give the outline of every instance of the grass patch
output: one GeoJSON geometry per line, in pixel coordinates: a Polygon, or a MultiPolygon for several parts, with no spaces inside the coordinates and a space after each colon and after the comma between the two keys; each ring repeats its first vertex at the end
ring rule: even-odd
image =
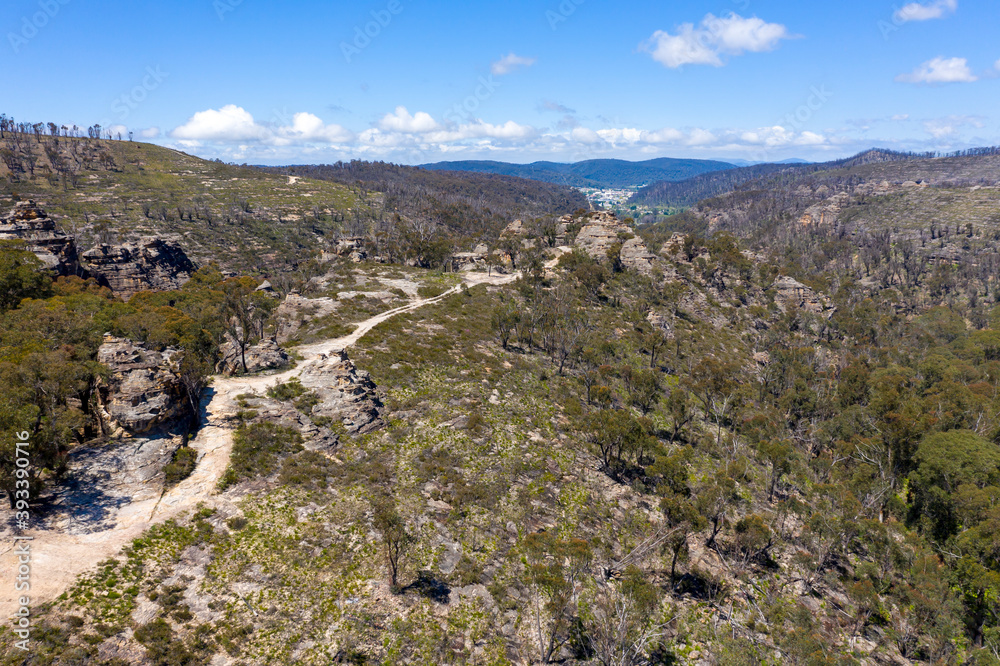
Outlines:
{"type": "Polygon", "coordinates": [[[257,423],[239,427],[233,435],[233,450],[229,467],[218,483],[220,490],[224,490],[242,481],[254,478],[269,476],[277,471],[280,459],[289,454],[297,453],[302,450],[302,439],[299,433],[289,428],[278,426],[272,423],[257,423]]]}

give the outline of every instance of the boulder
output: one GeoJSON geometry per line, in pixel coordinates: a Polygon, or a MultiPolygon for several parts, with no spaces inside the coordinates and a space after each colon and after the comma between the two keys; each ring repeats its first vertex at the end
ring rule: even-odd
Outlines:
{"type": "Polygon", "coordinates": [[[449,260],[448,266],[452,272],[456,272],[469,271],[487,267],[487,255],[484,251],[483,253],[478,252],[467,252],[455,253],[449,260]]]}
{"type": "Polygon", "coordinates": [[[365,434],[377,430],[384,425],[380,413],[382,405],[377,395],[377,387],[368,372],[357,369],[344,351],[321,359],[305,367],[300,376],[301,383],[319,396],[320,402],[313,407],[310,416],[331,418],[340,422],[350,434],[365,434]]]}
{"type": "Polygon", "coordinates": [[[338,240],[333,249],[333,254],[339,257],[346,257],[355,263],[360,263],[368,258],[368,253],[366,247],[366,239],[363,237],[346,237],[338,240]]]}
{"type": "Polygon", "coordinates": [[[620,255],[622,263],[625,267],[639,272],[647,274],[651,273],[657,256],[649,250],[644,241],[637,236],[628,240],[623,244],[620,255]]]}
{"type": "Polygon", "coordinates": [[[775,291],[775,302],[782,311],[787,311],[789,307],[799,308],[817,314],[826,314],[833,309],[824,297],[805,285],[790,277],[781,276],[772,284],[775,291]]]}
{"type": "Polygon", "coordinates": [[[110,376],[99,381],[97,391],[100,415],[105,426],[118,435],[125,433],[133,435],[144,434],[188,416],[189,412],[185,389],[180,379],[174,372],[181,358],[181,352],[173,349],[157,352],[127,339],[105,335],[96,359],[110,369],[110,376]]]}
{"type": "Polygon", "coordinates": [[[287,353],[273,339],[265,339],[247,348],[244,354],[241,354],[239,347],[232,339],[228,339],[220,348],[221,359],[216,368],[217,372],[230,375],[238,374],[244,372],[243,359],[245,355],[246,367],[246,372],[252,373],[285,367],[289,364],[290,359],[287,353]]]}
{"type": "Polygon", "coordinates": [[[56,229],[55,221],[47,216],[46,212],[33,201],[22,201],[15,204],[14,208],[5,216],[0,219],[0,240],[20,240],[25,242],[27,249],[32,252],[50,269],[61,275],[76,275],[79,270],[78,254],[74,238],[56,229]]]}
{"type": "Polygon", "coordinates": [[[84,253],[83,258],[88,273],[121,297],[127,299],[141,291],[163,291],[179,289],[187,281],[196,268],[179,246],[154,237],[148,237],[137,243],[127,243],[115,246],[102,245],[84,253]]]}

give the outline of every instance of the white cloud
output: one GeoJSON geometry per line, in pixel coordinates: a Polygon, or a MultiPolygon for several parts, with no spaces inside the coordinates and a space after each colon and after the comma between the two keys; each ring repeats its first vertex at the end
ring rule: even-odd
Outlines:
{"type": "Polygon", "coordinates": [[[180,140],[195,141],[236,142],[250,140],[260,140],[265,138],[266,130],[256,124],[251,114],[241,107],[227,105],[218,110],[211,109],[195,113],[185,124],[173,130],[171,136],[180,140]]]}
{"type": "Polygon", "coordinates": [[[692,146],[702,146],[711,144],[716,142],[716,136],[710,131],[702,129],[693,129],[687,141],[687,145],[692,146]]]}
{"type": "Polygon", "coordinates": [[[1000,59],[998,59],[994,65],[994,69],[1000,72],[1000,59]]]}
{"type": "Polygon", "coordinates": [[[151,127],[149,128],[143,129],[138,132],[139,138],[150,139],[154,139],[159,137],[161,133],[160,127],[151,127]]]}
{"type": "Polygon", "coordinates": [[[808,131],[803,131],[795,141],[795,145],[804,146],[813,146],[825,144],[827,139],[820,134],[808,131]]]}
{"type": "Polygon", "coordinates": [[[289,126],[276,128],[276,141],[284,140],[293,143],[309,142],[330,143],[342,143],[351,140],[351,132],[338,125],[325,125],[320,118],[311,113],[296,113],[293,117],[293,124],[289,126]]]}
{"type": "Polygon", "coordinates": [[[746,19],[734,13],[726,17],[718,17],[709,13],[697,27],[689,22],[679,26],[676,35],[659,29],[639,48],[650,53],[653,59],[672,69],[688,64],[710,65],[718,67],[724,65],[723,56],[737,56],[749,52],[765,52],[775,50],[782,40],[794,38],[785,26],[775,23],[768,23],[756,17],[746,19]]]}
{"type": "Polygon", "coordinates": [[[518,67],[530,67],[536,63],[536,58],[518,56],[512,52],[491,64],[491,70],[492,74],[497,76],[504,75],[509,73],[518,67]]]}
{"type": "Polygon", "coordinates": [[[897,114],[890,117],[890,121],[900,122],[909,120],[910,117],[909,114],[897,114]]]}
{"type": "Polygon", "coordinates": [[[927,3],[914,2],[906,5],[895,12],[894,17],[897,22],[923,21],[943,18],[953,13],[957,10],[958,0],[937,0],[927,3]]]}
{"type": "Polygon", "coordinates": [[[107,132],[108,130],[114,138],[119,136],[126,137],[128,133],[128,129],[125,125],[119,124],[114,124],[107,128],[107,132]]]}
{"type": "Polygon", "coordinates": [[[405,106],[398,106],[394,113],[386,114],[382,119],[379,124],[380,129],[387,131],[410,132],[429,132],[439,128],[438,123],[427,112],[418,112],[414,115],[410,115],[405,106]]]}
{"type": "Polygon", "coordinates": [[[350,132],[337,125],[325,125],[317,116],[307,113],[295,113],[291,125],[281,126],[264,125],[256,122],[252,115],[244,109],[235,105],[228,105],[218,110],[211,109],[196,113],[183,125],[173,130],[169,135],[189,146],[196,146],[203,142],[214,143],[259,143],[281,146],[309,143],[337,143],[349,141],[352,136],[350,132]]]}
{"type": "Polygon", "coordinates": [[[937,57],[923,64],[910,73],[898,75],[895,80],[899,82],[937,84],[959,82],[973,82],[979,79],[972,72],[965,58],[951,58],[937,57]]]}
{"type": "Polygon", "coordinates": [[[591,129],[582,127],[576,127],[571,131],[569,136],[573,141],[587,145],[602,143],[603,140],[597,132],[591,129]]]}
{"type": "Polygon", "coordinates": [[[943,139],[956,136],[962,128],[971,127],[978,129],[982,129],[985,125],[981,117],[973,116],[948,116],[940,118],[923,121],[923,125],[926,131],[935,139],[943,139]]]}
{"type": "Polygon", "coordinates": [[[543,160],[558,156],[564,159],[604,156],[632,159],[666,154],[692,157],[748,155],[763,155],[768,159],[801,156],[803,152],[824,152],[836,148],[839,137],[828,132],[806,131],[780,126],[749,128],[667,127],[649,130],[605,119],[603,126],[563,126],[556,123],[541,129],[511,120],[489,121],[477,118],[451,122],[436,119],[426,112],[410,112],[403,105],[382,116],[373,126],[356,133],[337,125],[327,125],[319,116],[306,112],[279,116],[279,120],[261,123],[242,107],[232,105],[216,110],[201,111],[193,115],[186,123],[169,133],[171,145],[179,149],[239,161],[261,163],[317,162],[340,159],[386,159],[408,163],[421,163],[445,159],[506,159],[510,162],[532,154],[543,160]]]}

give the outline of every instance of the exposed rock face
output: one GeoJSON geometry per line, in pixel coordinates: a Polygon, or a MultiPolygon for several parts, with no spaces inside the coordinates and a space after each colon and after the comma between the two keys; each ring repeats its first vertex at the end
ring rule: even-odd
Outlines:
{"type": "Polygon", "coordinates": [[[153,351],[130,340],[106,335],[97,355],[97,360],[111,369],[111,377],[98,384],[98,397],[101,416],[104,423],[118,434],[127,433],[134,435],[146,433],[184,417],[189,413],[184,386],[173,370],[180,359],[181,352],[172,349],[162,352],[153,351]]]}
{"type": "Polygon", "coordinates": [[[449,260],[449,266],[452,272],[457,272],[474,270],[487,268],[487,259],[489,252],[488,246],[482,245],[478,245],[473,252],[465,252],[455,253],[449,260]]]}
{"type": "Polygon", "coordinates": [[[501,234],[501,238],[522,237],[527,235],[527,231],[524,227],[522,220],[518,219],[510,223],[501,234]]]}
{"type": "Polygon", "coordinates": [[[360,263],[368,258],[368,253],[366,247],[366,240],[362,237],[349,237],[338,240],[333,249],[333,253],[339,257],[348,257],[355,263],[360,263]]]}
{"type": "Polygon", "coordinates": [[[845,192],[833,196],[820,203],[808,208],[800,219],[800,223],[805,226],[830,224],[836,221],[843,207],[849,203],[850,199],[850,195],[845,192]]]}
{"type": "Polygon", "coordinates": [[[304,297],[294,290],[285,299],[275,312],[275,318],[278,323],[276,339],[279,344],[283,344],[296,337],[305,322],[311,319],[320,319],[338,311],[338,301],[327,297],[312,299],[304,297]]]}
{"type": "Polygon", "coordinates": [[[575,245],[583,250],[592,257],[601,261],[606,260],[608,250],[617,243],[622,242],[619,238],[620,235],[632,235],[632,230],[618,219],[613,213],[602,211],[590,219],[582,228],[576,238],[575,245]]]}
{"type": "Polygon", "coordinates": [[[786,312],[789,307],[797,307],[818,314],[824,314],[830,312],[832,308],[824,297],[805,285],[790,277],[779,277],[772,286],[776,290],[775,301],[782,310],[786,312]]]}
{"type": "Polygon", "coordinates": [[[77,250],[73,237],[58,231],[54,221],[33,201],[22,201],[15,204],[10,213],[0,219],[0,240],[21,240],[25,242],[28,250],[32,252],[49,268],[61,275],[76,275],[79,269],[77,250]]]}
{"type": "Polygon", "coordinates": [[[357,369],[344,351],[339,354],[328,357],[304,369],[300,377],[303,386],[312,390],[322,399],[312,410],[311,415],[332,418],[341,422],[349,433],[365,434],[383,427],[383,422],[380,416],[381,403],[377,396],[377,388],[368,372],[357,369]]]}
{"type": "Polygon", "coordinates": [[[244,354],[241,353],[238,345],[230,339],[220,347],[221,360],[217,365],[216,372],[233,375],[243,372],[243,360],[245,356],[246,372],[252,373],[285,367],[289,364],[289,355],[272,339],[263,340],[247,348],[244,354]]]}
{"type": "Polygon", "coordinates": [[[643,273],[651,273],[657,256],[649,250],[644,241],[637,236],[623,243],[620,256],[622,263],[625,267],[643,273]]]}
{"type": "Polygon", "coordinates": [[[150,236],[139,243],[127,243],[116,246],[103,245],[86,252],[83,256],[88,272],[100,282],[125,299],[141,291],[150,290],[164,291],[177,289],[187,282],[195,268],[180,246],[150,236]]]}

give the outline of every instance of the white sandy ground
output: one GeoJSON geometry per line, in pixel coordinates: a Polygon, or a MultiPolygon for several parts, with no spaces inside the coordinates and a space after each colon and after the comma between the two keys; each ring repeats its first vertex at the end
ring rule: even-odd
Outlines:
{"type": "MultiPolygon", "coordinates": [[[[278,374],[256,377],[216,377],[206,399],[204,424],[190,445],[199,455],[195,471],[186,479],[160,496],[135,501],[117,510],[114,526],[107,530],[86,534],[68,534],[53,530],[27,530],[21,536],[31,537],[30,606],[34,607],[54,599],[71,586],[79,576],[95,568],[98,563],[117,555],[123,547],[154,525],[170,519],[203,503],[209,508],[223,501],[217,494],[217,483],[227,468],[232,446],[230,419],[238,410],[235,397],[248,392],[262,392],[278,383],[300,375],[307,368],[323,361],[325,357],[352,346],[379,324],[391,318],[440,301],[461,290],[462,286],[457,286],[436,297],[417,300],[363,321],[350,335],[297,348],[303,359],[294,369],[278,374]]],[[[18,598],[26,593],[14,590],[19,563],[11,536],[0,547],[0,618],[9,618],[18,609],[18,598]]],[[[486,284],[499,285],[513,282],[519,275],[464,273],[463,278],[466,285],[486,284]]]]}

